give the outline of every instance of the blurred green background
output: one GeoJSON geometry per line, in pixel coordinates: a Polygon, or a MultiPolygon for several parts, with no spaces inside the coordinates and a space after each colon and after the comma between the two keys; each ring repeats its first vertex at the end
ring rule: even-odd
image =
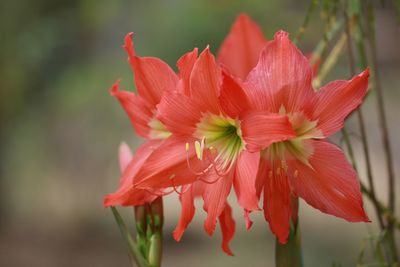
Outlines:
{"type": "MultiPolygon", "coordinates": [[[[125,248],[110,210],[102,208],[103,195],[116,189],[119,177],[117,150],[119,143],[125,139],[134,149],[141,141],[133,133],[129,121],[117,102],[108,94],[108,89],[117,78],[123,78],[122,87],[134,91],[131,72],[122,46],[124,34],[134,30],[137,54],[161,57],[173,67],[179,56],[195,47],[202,49],[208,44],[215,53],[237,14],[246,12],[261,25],[267,37],[271,39],[275,30],[284,29],[294,34],[303,20],[308,1],[284,0],[279,1],[253,0],[204,0],[192,1],[174,0],[154,1],[122,0],[118,1],[100,0],[16,0],[0,2],[0,254],[0,266],[128,266],[129,262],[125,248]]],[[[237,234],[231,244],[236,257],[229,257],[221,252],[219,230],[211,239],[204,233],[202,225],[204,215],[199,202],[196,217],[180,243],[173,241],[171,234],[178,220],[180,210],[176,194],[166,198],[165,250],[164,266],[274,266],[274,239],[261,214],[254,214],[255,224],[249,232],[245,230],[240,210],[236,207],[237,234]]],[[[331,266],[332,262],[339,262],[346,266],[355,266],[363,239],[377,231],[376,224],[351,224],[309,208],[301,202],[301,223],[306,266],[331,266]]],[[[377,13],[379,60],[382,67],[383,80],[395,162],[399,163],[400,127],[398,116],[399,111],[400,57],[398,50],[400,30],[391,8],[379,8],[377,13]]],[[[363,107],[368,117],[367,124],[379,196],[386,200],[386,178],[375,111],[375,100],[373,92],[363,107]]],[[[323,32],[318,12],[300,45],[304,52],[312,51],[323,32]]],[[[348,68],[344,58],[329,78],[348,78],[348,68]]],[[[349,125],[354,133],[356,146],[360,152],[356,124],[350,119],[349,125]]],[[[132,221],[131,209],[127,208],[123,212],[127,221],[132,221]]],[[[365,200],[370,217],[374,219],[373,210],[365,200]]],[[[400,173],[397,163],[395,172],[400,173]]],[[[361,178],[366,179],[362,171],[361,178]]]]}

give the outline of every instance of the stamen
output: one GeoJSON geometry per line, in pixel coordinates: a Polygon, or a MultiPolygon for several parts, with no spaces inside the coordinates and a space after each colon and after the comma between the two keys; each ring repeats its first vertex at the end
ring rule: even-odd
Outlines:
{"type": "Polygon", "coordinates": [[[185,150],[186,148],[186,152],[190,152],[189,151],[190,146],[189,143],[186,143],[185,150]]]}
{"type": "MultiPolygon", "coordinates": [[[[188,168],[193,174],[200,176],[200,175],[204,175],[207,171],[210,168],[207,168],[202,171],[198,172],[194,170],[191,166],[189,156],[189,151],[187,148],[186,155],[186,160],[188,168]]],[[[188,143],[186,143],[186,147],[188,148],[188,143]]]]}
{"type": "Polygon", "coordinates": [[[294,172],[294,176],[295,178],[298,177],[299,171],[296,169],[294,172]]]}
{"type": "MultiPolygon", "coordinates": [[[[172,183],[173,191],[174,191],[180,196],[185,193],[190,189],[190,186],[188,186],[188,187],[183,193],[182,189],[181,192],[179,192],[174,182],[175,174],[171,175],[170,178],[172,183]]],[[[183,188],[183,186],[180,187],[183,188]]]]}

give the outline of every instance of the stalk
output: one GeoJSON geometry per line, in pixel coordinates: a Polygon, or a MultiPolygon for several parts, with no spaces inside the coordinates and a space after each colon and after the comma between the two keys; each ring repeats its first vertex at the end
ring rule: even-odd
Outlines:
{"type": "Polygon", "coordinates": [[[291,227],[287,243],[283,244],[279,243],[278,239],[276,239],[275,254],[276,267],[303,267],[302,255],[301,246],[301,236],[297,212],[298,214],[298,205],[299,205],[297,197],[292,197],[292,204],[293,210],[294,215],[291,220],[291,227]]]}

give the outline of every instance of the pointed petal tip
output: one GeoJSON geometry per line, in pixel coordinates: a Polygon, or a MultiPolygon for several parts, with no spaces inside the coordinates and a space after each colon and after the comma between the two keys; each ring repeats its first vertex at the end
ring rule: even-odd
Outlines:
{"type": "Polygon", "coordinates": [[[209,236],[212,236],[214,233],[216,226],[216,221],[213,223],[212,224],[209,220],[206,219],[205,223],[204,221],[204,228],[206,232],[209,236]]]}
{"type": "Polygon", "coordinates": [[[132,57],[136,56],[135,50],[134,48],[133,37],[134,33],[132,32],[128,32],[125,37],[123,46],[122,46],[128,54],[128,60],[132,60],[132,57]]]}
{"type": "Polygon", "coordinates": [[[119,87],[121,80],[119,79],[117,80],[116,81],[109,90],[110,95],[114,96],[118,93],[119,89],[119,87]]]}
{"type": "Polygon", "coordinates": [[[114,205],[112,205],[116,203],[113,203],[112,194],[108,194],[104,197],[103,204],[104,208],[107,208],[111,206],[115,206],[114,205]]]}
{"type": "Polygon", "coordinates": [[[132,43],[132,39],[134,34],[133,32],[130,32],[126,34],[124,40],[125,41],[123,47],[126,48],[128,44],[131,44],[132,43]]]}
{"type": "Polygon", "coordinates": [[[278,241],[280,244],[285,245],[288,241],[288,237],[277,236],[278,241]]]}
{"type": "Polygon", "coordinates": [[[184,234],[180,231],[174,230],[172,236],[173,234],[173,237],[176,242],[180,242],[183,235],[184,234]]]}
{"type": "Polygon", "coordinates": [[[289,39],[289,33],[283,30],[280,30],[276,32],[274,36],[274,39],[277,40],[289,39]]]}
{"type": "Polygon", "coordinates": [[[234,253],[232,251],[229,247],[230,246],[222,246],[223,251],[229,256],[234,256],[234,253]]]}
{"type": "Polygon", "coordinates": [[[368,79],[370,75],[370,70],[368,66],[365,70],[358,75],[360,77],[364,77],[368,79]]]}
{"type": "Polygon", "coordinates": [[[240,21],[244,21],[251,20],[250,16],[246,13],[239,13],[241,14],[237,15],[235,22],[235,23],[240,21]]]}

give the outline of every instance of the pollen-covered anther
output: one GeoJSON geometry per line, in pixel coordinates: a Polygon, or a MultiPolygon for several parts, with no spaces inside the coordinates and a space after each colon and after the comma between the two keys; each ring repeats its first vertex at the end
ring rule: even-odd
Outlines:
{"type": "Polygon", "coordinates": [[[203,159],[203,155],[205,144],[205,137],[203,137],[201,141],[202,142],[196,141],[195,142],[195,151],[198,159],[201,160],[203,159]]]}
{"type": "Polygon", "coordinates": [[[300,172],[296,169],[294,172],[293,176],[296,178],[297,176],[298,178],[299,173],[300,172]]]}
{"type": "Polygon", "coordinates": [[[169,177],[170,180],[172,180],[177,176],[175,174],[171,174],[169,177]]]}

